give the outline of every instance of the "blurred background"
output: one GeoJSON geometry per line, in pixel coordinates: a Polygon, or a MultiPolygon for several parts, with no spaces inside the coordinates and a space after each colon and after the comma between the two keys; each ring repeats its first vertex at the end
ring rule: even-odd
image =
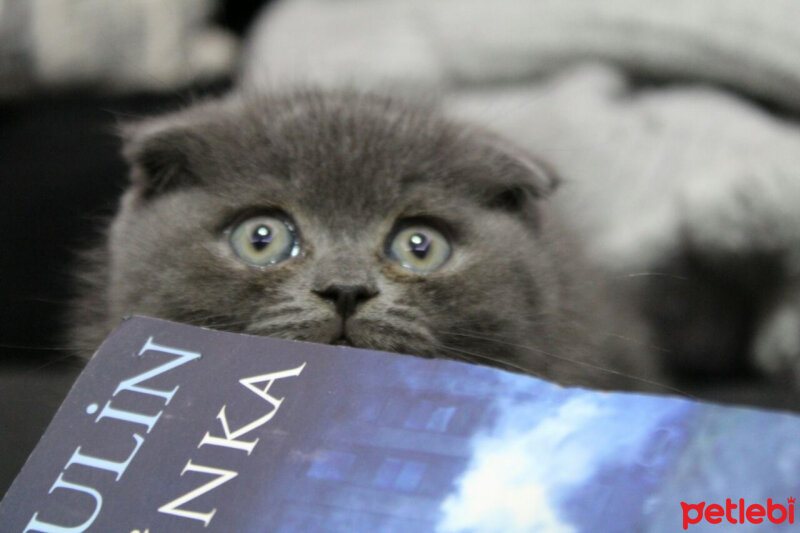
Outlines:
{"type": "Polygon", "coordinates": [[[350,85],[440,98],[451,113],[493,128],[554,165],[568,182],[559,199],[587,240],[592,258],[639,295],[639,305],[654,325],[655,341],[682,387],[701,398],[800,411],[800,400],[793,386],[800,383],[800,58],[800,4],[795,0],[776,0],[768,5],[747,0],[607,0],[280,0],[0,0],[0,449],[0,494],[7,488],[82,368],[59,339],[75,253],[98,239],[98,229],[113,212],[127,178],[114,128],[121,122],[186,105],[200,97],[225,93],[236,81],[263,91],[297,82],[329,86],[350,85]]]}

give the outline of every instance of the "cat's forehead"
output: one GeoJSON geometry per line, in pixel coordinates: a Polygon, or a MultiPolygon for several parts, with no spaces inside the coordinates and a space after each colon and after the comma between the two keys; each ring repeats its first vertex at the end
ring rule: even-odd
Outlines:
{"type": "MultiPolygon", "coordinates": [[[[295,98],[256,107],[261,113],[255,114],[265,132],[265,147],[273,158],[284,165],[287,178],[343,187],[350,186],[363,190],[375,185],[386,186],[418,183],[422,181],[435,182],[448,170],[458,166],[461,157],[468,154],[466,131],[456,128],[442,117],[431,107],[404,107],[390,101],[363,97],[329,98],[295,98]]],[[[244,112],[251,108],[245,105],[244,112]]]]}
{"type": "Polygon", "coordinates": [[[463,188],[486,174],[485,163],[475,156],[472,142],[466,129],[457,127],[438,114],[432,106],[402,106],[388,100],[360,96],[306,97],[241,102],[232,110],[227,136],[232,137],[219,148],[233,151],[227,157],[240,159],[239,165],[250,160],[248,174],[240,185],[248,189],[261,186],[274,190],[276,183],[293,196],[292,201],[322,214],[341,213],[342,208],[389,210],[403,202],[441,202],[454,194],[454,181],[463,188]]]}
{"type": "Polygon", "coordinates": [[[350,212],[360,217],[388,215],[409,203],[446,206],[470,201],[501,208],[518,207],[525,196],[545,196],[557,181],[535,163],[500,144],[497,138],[441,116],[434,106],[403,103],[382,96],[342,93],[308,92],[283,96],[235,97],[191,108],[183,112],[139,125],[128,132],[125,153],[133,168],[133,181],[144,199],[178,187],[201,187],[211,193],[241,203],[243,207],[264,205],[291,206],[303,209],[319,219],[344,220],[350,212]]]}

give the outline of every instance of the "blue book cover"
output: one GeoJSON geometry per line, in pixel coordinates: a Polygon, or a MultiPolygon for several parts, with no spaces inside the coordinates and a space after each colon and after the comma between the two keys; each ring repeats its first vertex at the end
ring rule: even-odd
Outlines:
{"type": "Polygon", "coordinates": [[[0,505],[0,529],[4,532],[371,532],[636,532],[796,530],[795,498],[800,492],[800,417],[783,413],[719,406],[671,397],[565,388],[531,377],[469,364],[214,331],[150,318],[131,318],[122,323],[90,361],[0,505]]]}

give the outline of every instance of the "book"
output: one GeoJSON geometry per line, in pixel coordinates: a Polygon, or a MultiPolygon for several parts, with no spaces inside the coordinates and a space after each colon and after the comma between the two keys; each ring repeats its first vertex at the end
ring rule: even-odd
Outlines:
{"type": "Polygon", "coordinates": [[[791,414],[713,405],[674,397],[565,388],[533,377],[470,364],[216,331],[137,316],[124,321],[106,340],[82,373],[0,505],[0,529],[4,532],[283,532],[554,532],[713,531],[771,527],[791,528],[795,521],[794,497],[800,493],[800,417],[791,414]]]}

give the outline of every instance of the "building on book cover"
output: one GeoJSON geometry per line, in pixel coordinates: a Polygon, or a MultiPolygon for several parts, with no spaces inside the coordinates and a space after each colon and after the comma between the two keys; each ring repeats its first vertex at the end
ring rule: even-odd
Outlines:
{"type": "Polygon", "coordinates": [[[153,319],[135,318],[123,323],[88,365],[2,503],[0,521],[3,532],[312,532],[596,532],[755,531],[796,528],[794,499],[800,491],[800,416],[718,406],[673,398],[564,388],[530,377],[468,364],[218,332],[153,319]]]}

